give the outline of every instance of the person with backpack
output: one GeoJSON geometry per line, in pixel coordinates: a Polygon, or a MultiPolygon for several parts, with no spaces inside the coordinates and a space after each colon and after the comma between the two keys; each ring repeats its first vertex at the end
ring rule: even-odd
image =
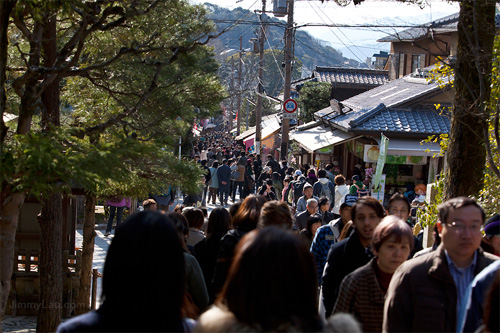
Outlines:
{"type": "Polygon", "coordinates": [[[306,179],[302,174],[300,170],[296,170],[295,173],[296,179],[290,183],[291,190],[289,193],[289,201],[293,202],[293,206],[296,206],[297,204],[298,199],[303,195],[303,188],[306,182],[306,179]]]}
{"type": "Polygon", "coordinates": [[[313,186],[313,195],[319,197],[325,197],[329,200],[330,204],[335,202],[335,185],[328,179],[327,175],[326,170],[322,169],[318,171],[318,175],[319,179],[313,186]]]}

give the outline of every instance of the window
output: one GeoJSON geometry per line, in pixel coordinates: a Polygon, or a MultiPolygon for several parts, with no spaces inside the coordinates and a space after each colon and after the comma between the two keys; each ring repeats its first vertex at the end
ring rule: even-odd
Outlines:
{"type": "Polygon", "coordinates": [[[415,55],[412,55],[412,62],[411,71],[412,73],[416,71],[417,68],[420,68],[420,63],[421,55],[419,54],[415,55]]]}

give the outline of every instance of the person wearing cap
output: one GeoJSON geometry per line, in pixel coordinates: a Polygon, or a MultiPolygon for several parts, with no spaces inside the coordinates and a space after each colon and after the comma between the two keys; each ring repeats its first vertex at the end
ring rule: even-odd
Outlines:
{"type": "Polygon", "coordinates": [[[351,219],[351,212],[352,206],[357,202],[357,197],[351,195],[340,207],[340,218],[331,221],[318,229],[314,237],[310,250],[314,257],[317,269],[319,285],[321,285],[323,271],[327,260],[328,252],[333,244],[337,242],[339,239],[340,234],[343,228],[351,219]]]}
{"type": "Polygon", "coordinates": [[[313,186],[310,184],[306,182],[304,185],[303,190],[304,195],[298,199],[297,204],[296,211],[296,215],[306,210],[307,208],[307,200],[313,198],[319,201],[319,197],[313,196],[313,186]]]}
{"type": "Polygon", "coordinates": [[[485,224],[484,231],[484,235],[481,244],[481,248],[486,252],[491,253],[497,256],[500,256],[500,214],[496,214],[490,218],[485,224]]]}

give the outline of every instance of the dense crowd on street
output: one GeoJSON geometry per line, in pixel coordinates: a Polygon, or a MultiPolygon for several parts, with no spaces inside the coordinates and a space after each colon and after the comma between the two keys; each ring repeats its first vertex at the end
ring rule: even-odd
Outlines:
{"type": "Polygon", "coordinates": [[[307,165],[291,166],[285,161],[276,161],[273,155],[260,156],[235,143],[227,132],[216,131],[205,135],[193,148],[192,158],[205,171],[199,193],[184,193],[183,202],[170,209],[176,191],[171,188],[142,202],[144,211],[134,214],[121,224],[121,210],[129,203],[123,198],[108,200],[112,210],[105,236],[111,235],[114,216],[119,215],[113,239],[108,251],[103,273],[102,304],[99,309],[69,320],[59,326],[59,331],[143,331],[210,332],[270,331],[293,332],[500,332],[500,260],[500,213],[488,218],[482,208],[475,200],[465,197],[453,198],[441,204],[432,235],[435,243],[430,247],[423,248],[423,229],[412,215],[411,199],[398,192],[384,205],[369,194],[360,170],[349,170],[353,177],[346,178],[335,161],[322,168],[307,165]]]}

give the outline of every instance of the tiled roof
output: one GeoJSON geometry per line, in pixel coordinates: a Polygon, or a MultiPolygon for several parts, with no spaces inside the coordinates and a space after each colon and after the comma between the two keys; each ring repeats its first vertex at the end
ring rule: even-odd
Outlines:
{"type": "MultiPolygon", "coordinates": [[[[408,75],[350,98],[341,102],[343,106],[343,114],[338,114],[329,107],[318,111],[314,114],[314,118],[321,121],[326,125],[346,131],[353,132],[370,132],[374,131],[422,134],[437,134],[449,132],[450,123],[447,117],[439,115],[426,104],[426,100],[442,93],[442,88],[436,82],[428,81],[424,78],[415,77],[408,75]]],[[[448,102],[443,98],[442,106],[448,102]]],[[[445,89],[450,89],[448,85],[445,89]]]]}
{"type": "Polygon", "coordinates": [[[364,131],[372,131],[388,133],[394,133],[431,134],[436,134],[449,133],[450,129],[450,120],[447,116],[440,115],[433,111],[427,110],[412,110],[390,109],[384,108],[369,119],[361,123],[357,122],[353,122],[352,132],[364,131]]]}
{"type": "MultiPolygon", "coordinates": [[[[450,32],[457,31],[458,22],[459,16],[459,12],[451,15],[423,24],[419,27],[412,28],[404,30],[396,34],[393,34],[383,38],[376,41],[380,42],[388,42],[411,41],[417,40],[428,36],[433,35],[450,32]]],[[[497,29],[500,27],[500,15],[496,13],[495,18],[495,22],[497,29]]]]}
{"type": "Polygon", "coordinates": [[[416,40],[431,34],[436,34],[448,32],[457,31],[457,26],[459,15],[459,13],[456,13],[424,24],[420,27],[417,27],[404,30],[396,34],[390,35],[380,39],[376,41],[380,42],[387,42],[410,41],[416,40]]]}
{"type": "Polygon", "coordinates": [[[317,78],[319,82],[324,82],[342,84],[354,84],[374,86],[381,85],[389,81],[388,76],[388,71],[383,70],[379,70],[356,68],[334,67],[323,67],[317,66],[312,75],[313,77],[317,78]]]}

